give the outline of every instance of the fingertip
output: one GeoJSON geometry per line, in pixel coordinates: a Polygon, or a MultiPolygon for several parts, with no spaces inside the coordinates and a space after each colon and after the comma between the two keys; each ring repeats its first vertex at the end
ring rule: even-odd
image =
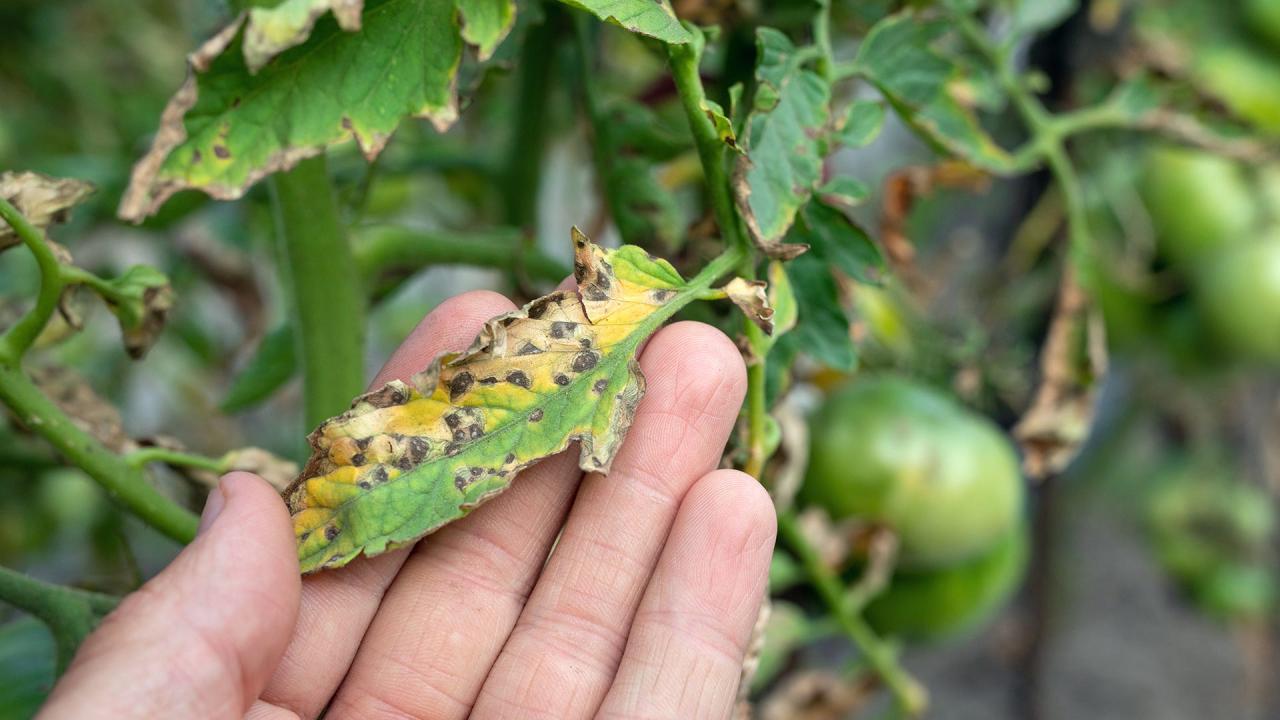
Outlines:
{"type": "MultiPolygon", "coordinates": [[[[741,353],[731,339],[718,329],[704,323],[693,321],[682,321],[668,325],[655,334],[646,347],[640,361],[646,375],[655,380],[664,377],[672,377],[674,381],[671,386],[682,406],[697,408],[725,405],[736,411],[744,400],[747,382],[746,369],[741,353]]],[[[651,384],[661,386],[661,381],[651,384]]]]}
{"type": "Polygon", "coordinates": [[[685,503],[690,512],[713,529],[713,534],[727,545],[748,551],[754,547],[773,546],[776,536],[776,514],[772,499],[767,491],[755,478],[741,471],[730,469],[719,469],[707,474],[695,484],[686,497],[685,503]]]}

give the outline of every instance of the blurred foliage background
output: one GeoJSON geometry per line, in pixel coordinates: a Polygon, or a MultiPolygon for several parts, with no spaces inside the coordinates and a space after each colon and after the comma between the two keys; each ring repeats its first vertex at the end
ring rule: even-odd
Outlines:
{"type": "MultiPolygon", "coordinates": [[[[795,464],[824,414],[847,381],[896,374],[949,396],[966,419],[1017,432],[1031,476],[1025,535],[962,579],[896,579],[894,603],[916,621],[905,642],[905,664],[930,687],[935,718],[1280,718],[1275,514],[1280,490],[1280,190],[1280,3],[1263,0],[1092,0],[1081,5],[1049,3],[1061,22],[1013,49],[1053,110],[1087,106],[1139,72],[1178,109],[1156,134],[1117,130],[1081,136],[1072,145],[1097,252],[1065,284],[1064,199],[1043,172],[998,179],[940,156],[893,116],[871,146],[836,153],[827,172],[855,177],[873,190],[852,215],[876,237],[889,269],[880,285],[845,278],[839,296],[858,362],[852,371],[806,355],[770,383],[783,400],[783,463],[795,464]],[[1058,326],[1069,372],[1089,372],[1084,397],[1043,400],[1046,344],[1058,326]],[[1088,287],[1092,306],[1072,303],[1088,287]]],[[[303,459],[305,426],[287,306],[276,272],[276,227],[265,185],[228,204],[184,192],[139,227],[114,218],[133,163],[144,153],[164,103],[184,79],[184,55],[225,21],[229,9],[215,0],[10,0],[0,5],[0,168],[90,180],[98,191],[53,233],[84,267],[109,277],[139,262],[164,270],[178,296],[165,332],[142,362],[130,361],[103,309],[85,301],[84,329],[37,351],[44,386],[73,398],[74,413],[128,437],[215,456],[250,445],[295,462],[303,459]]],[[[646,131],[645,155],[603,181],[598,178],[570,40],[551,43],[542,100],[530,107],[511,56],[468,70],[477,88],[461,123],[442,136],[421,123],[406,123],[372,166],[348,144],[328,154],[343,217],[352,226],[357,263],[370,291],[366,378],[431,306],[462,290],[491,287],[525,301],[569,271],[566,229],[575,222],[596,238],[643,235],[653,251],[687,265],[704,255],[698,167],[662,58],[629,34],[602,31],[609,117],[646,131]],[[474,241],[476,267],[440,262],[430,248],[474,241]],[[635,208],[605,208],[600,184],[623,182],[635,208]],[[532,259],[513,271],[508,250],[533,237],[532,259]],[[534,122],[544,124],[545,143],[523,145],[534,122]]],[[[91,480],[0,414],[0,563],[58,583],[114,594],[127,593],[165,564],[179,547],[116,507],[91,480]]],[[[819,718],[874,711],[854,684],[829,677],[849,656],[793,579],[785,553],[775,568],[775,622],[756,685],[764,716],[819,718]]],[[[801,0],[679,0],[680,17],[723,26],[723,87],[751,73],[753,27],[804,28],[813,6],[801,0]]],[[[54,675],[53,643],[40,623],[0,609],[0,718],[29,717],[54,675]]],[[[1007,148],[1022,138],[991,78],[975,72],[952,90],[1007,148]]],[[[0,253],[0,327],[18,317],[34,294],[38,277],[26,252],[0,253]]],[[[830,519],[842,513],[810,478],[800,501],[821,510],[809,530],[848,560],[851,584],[868,557],[830,519]]],[[[904,4],[887,0],[839,0],[832,9],[839,42],[853,47],[872,24],[904,4]]],[[[160,468],[156,486],[196,509],[206,489],[199,480],[160,468]]],[[[699,307],[691,316],[729,326],[718,311],[699,307]]],[[[882,608],[878,625],[892,629],[896,620],[882,608]]]]}

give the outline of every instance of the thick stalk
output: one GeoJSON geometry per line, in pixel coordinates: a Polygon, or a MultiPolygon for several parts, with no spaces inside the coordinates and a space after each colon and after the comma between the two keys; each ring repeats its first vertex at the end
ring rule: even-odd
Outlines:
{"type": "Polygon", "coordinates": [[[547,106],[562,14],[555,3],[544,3],[545,18],[542,23],[531,28],[526,36],[518,64],[518,86],[515,109],[512,115],[513,131],[507,151],[507,160],[503,178],[506,207],[506,222],[532,235],[537,229],[537,207],[541,173],[545,151],[549,110],[547,106]]]}
{"type": "Polygon", "coordinates": [[[66,667],[82,639],[92,631],[100,617],[111,611],[118,602],[118,598],[47,583],[7,568],[0,567],[0,599],[38,618],[49,627],[55,639],[59,673],[66,667]]]}
{"type": "Polygon", "coordinates": [[[148,524],[177,541],[185,543],[194,539],[198,521],[195,515],[172,502],[148,484],[142,471],[101,445],[96,439],[81,429],[14,364],[0,362],[0,401],[10,408],[22,425],[41,436],[61,454],[100,484],[114,500],[148,524]]]}
{"type": "Polygon", "coordinates": [[[918,717],[926,709],[928,700],[926,689],[900,666],[892,649],[882,641],[854,610],[845,595],[840,581],[826,566],[817,552],[804,536],[795,517],[789,512],[780,512],[778,518],[778,531],[784,542],[790,547],[808,576],[811,583],[843,631],[853,642],[862,654],[867,664],[883,682],[893,695],[900,708],[911,717],[918,717]]]}
{"type": "Polygon", "coordinates": [[[324,155],[302,161],[292,170],[275,175],[272,184],[285,284],[291,290],[293,315],[304,380],[305,422],[309,428],[344,410],[364,386],[363,350],[364,344],[364,303],[352,251],[339,216],[328,174],[324,155]]]}

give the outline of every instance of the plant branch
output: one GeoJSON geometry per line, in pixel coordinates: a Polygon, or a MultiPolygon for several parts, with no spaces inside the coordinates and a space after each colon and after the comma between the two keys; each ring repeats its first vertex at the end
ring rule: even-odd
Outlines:
{"type": "Polygon", "coordinates": [[[827,567],[804,535],[796,518],[789,510],[778,513],[778,531],[783,540],[794,553],[815,589],[843,632],[861,652],[867,664],[883,682],[893,695],[900,709],[912,717],[922,715],[927,706],[928,701],[926,689],[900,665],[892,648],[877,636],[856,611],[845,595],[840,581],[827,567]]]}
{"type": "Polygon", "coordinates": [[[113,596],[85,591],[41,581],[5,567],[0,567],[0,599],[34,616],[48,626],[55,640],[59,673],[66,668],[80,643],[95,627],[100,617],[110,612],[120,600],[113,596]]]}
{"type": "Polygon", "coordinates": [[[342,411],[364,387],[364,300],[351,249],[339,217],[323,154],[303,161],[289,171],[274,175],[271,183],[279,239],[282,244],[281,274],[292,294],[292,309],[304,379],[305,422],[309,428],[342,411]]]}
{"type": "Polygon", "coordinates": [[[532,235],[537,229],[539,188],[546,141],[549,112],[546,106],[551,87],[551,75],[558,48],[557,40],[562,15],[555,3],[543,3],[544,21],[529,29],[520,52],[517,95],[512,120],[512,132],[508,147],[502,181],[506,207],[506,222],[532,235]]]}
{"type": "MultiPolygon", "coordinates": [[[[742,470],[758,479],[763,479],[764,464],[768,460],[766,444],[768,413],[766,393],[767,375],[767,356],[758,357],[747,367],[748,381],[746,407],[748,440],[747,445],[747,459],[742,470]]],[[[749,347],[763,347],[765,343],[763,331],[747,318],[744,322],[744,329],[749,347]]]]}
{"type": "Polygon", "coordinates": [[[223,459],[207,457],[160,447],[144,447],[125,454],[123,459],[133,467],[140,469],[151,463],[162,463],[173,466],[186,467],[205,470],[216,473],[223,473],[227,471],[227,464],[223,459]]]}
{"type": "Polygon", "coordinates": [[[61,276],[61,265],[41,231],[30,223],[11,203],[0,196],[0,216],[14,231],[34,256],[40,272],[40,286],[35,306],[0,337],[0,359],[16,365],[30,348],[56,311],[64,286],[61,276]]]}
{"type": "Polygon", "coordinates": [[[830,31],[831,0],[816,0],[819,7],[813,21],[813,27],[814,43],[820,54],[817,64],[817,68],[820,75],[829,82],[836,80],[836,69],[830,31]]]}

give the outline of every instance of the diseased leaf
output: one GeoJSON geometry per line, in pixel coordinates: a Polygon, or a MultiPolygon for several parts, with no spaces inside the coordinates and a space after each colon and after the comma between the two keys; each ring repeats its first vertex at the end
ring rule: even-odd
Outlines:
{"type": "Polygon", "coordinates": [[[166,277],[154,268],[135,265],[118,278],[106,283],[106,289],[100,293],[119,323],[126,351],[134,359],[143,357],[158,337],[163,328],[174,299],[172,290],[166,277]]]}
{"type": "MultiPolygon", "coordinates": [[[[96,188],[91,184],[80,180],[56,178],[33,172],[0,172],[0,196],[9,202],[35,227],[43,230],[56,223],[65,222],[72,207],[86,198],[96,188]]],[[[6,223],[0,221],[0,252],[20,243],[16,232],[6,223]]]]}
{"type": "Polygon", "coordinates": [[[746,156],[739,160],[735,173],[734,187],[736,200],[756,244],[770,257],[789,259],[804,251],[804,246],[786,245],[781,242],[800,208],[811,195],[814,186],[821,178],[825,142],[823,138],[829,119],[830,85],[816,73],[805,68],[793,45],[784,34],[769,28],[760,28],[756,34],[759,58],[756,70],[757,89],[745,132],[746,156]]]}
{"type": "Polygon", "coordinates": [[[628,30],[660,40],[670,44],[685,44],[691,41],[690,33],[683,27],[666,0],[560,0],[567,5],[587,11],[604,21],[618,25],[628,30]]]}
{"type": "Polygon", "coordinates": [[[1010,156],[986,134],[971,111],[956,98],[957,88],[963,79],[959,66],[935,51],[933,45],[950,29],[946,20],[923,20],[908,11],[888,17],[876,24],[860,46],[855,61],[859,73],[877,86],[904,120],[927,141],[978,166],[997,172],[1007,170],[1011,164],[1010,156]]]}
{"type": "Polygon", "coordinates": [[[719,104],[709,99],[703,99],[702,109],[704,113],[712,123],[720,140],[736,152],[742,153],[743,149],[738,144],[736,132],[731,121],[719,104]]]}
{"type": "Polygon", "coordinates": [[[487,60],[493,53],[515,24],[516,8],[515,0],[456,0],[458,10],[462,19],[462,37],[468,43],[476,47],[480,60],[487,60]]]}
{"type": "Polygon", "coordinates": [[[297,463],[281,458],[266,450],[255,447],[245,447],[228,452],[221,458],[225,471],[245,471],[255,473],[281,492],[289,487],[299,470],[297,463]]]}
{"type": "Polygon", "coordinates": [[[772,335],[774,329],[773,322],[774,309],[770,306],[768,296],[766,291],[767,285],[764,281],[754,280],[748,280],[738,277],[730,281],[723,289],[728,297],[746,316],[750,320],[768,335],[772,335]]]}
{"type": "Polygon", "coordinates": [[[770,304],[774,311],[773,321],[775,327],[771,338],[775,339],[795,328],[798,317],[798,309],[793,289],[782,262],[772,261],[768,264],[767,275],[769,286],[768,296],[770,304]]]}
{"type": "Polygon", "coordinates": [[[885,115],[884,107],[879,102],[865,101],[853,102],[848,109],[842,121],[839,132],[835,139],[842,146],[854,148],[859,148],[870,144],[879,134],[883,126],[885,115]]]}
{"type": "Polygon", "coordinates": [[[631,422],[645,385],[634,355],[641,341],[704,288],[685,282],[670,264],[632,245],[606,252],[575,231],[575,274],[579,290],[553,292],[517,310],[490,320],[467,352],[440,356],[409,382],[395,381],[356,400],[351,410],[322,424],[310,437],[314,455],[285,495],[292,514],[303,573],[343,565],[359,554],[374,555],[407,544],[464,515],[505,488],[519,470],[578,441],[583,470],[606,473],[631,422]]]}
{"type": "Polygon", "coordinates": [[[259,179],[353,137],[368,159],[377,156],[404,117],[426,118],[443,131],[458,114],[455,84],[462,46],[453,3],[436,0],[370,0],[363,15],[361,32],[346,32],[333,20],[320,17],[306,42],[287,51],[254,74],[239,51],[243,41],[234,22],[189,56],[190,76],[165,109],[151,149],[136,166],[118,214],[126,220],[141,221],[177,191],[196,188],[218,199],[235,199],[259,179]]]}
{"type": "Polygon", "coordinates": [[[330,11],[342,30],[355,31],[360,30],[363,0],[284,0],[273,7],[255,7],[248,10],[235,20],[233,24],[245,23],[243,50],[245,62],[251,72],[256,72],[277,55],[306,41],[318,19],[330,11]]]}

